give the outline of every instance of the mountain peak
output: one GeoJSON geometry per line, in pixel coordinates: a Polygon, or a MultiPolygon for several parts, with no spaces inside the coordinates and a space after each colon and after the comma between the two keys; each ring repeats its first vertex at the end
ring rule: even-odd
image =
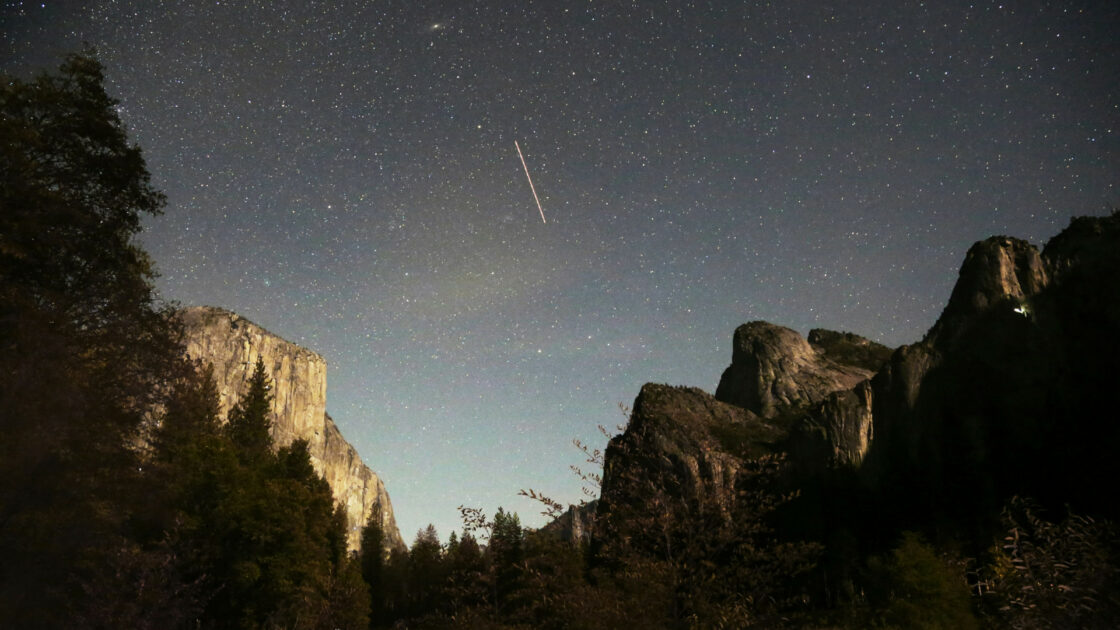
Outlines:
{"type": "Polygon", "coordinates": [[[1042,256],[1035,246],[1023,240],[1005,236],[995,236],[976,243],[968,251],[948,303],[927,337],[935,346],[941,346],[955,338],[968,323],[992,308],[1025,309],[1018,311],[1024,314],[1030,300],[1046,288],[1050,281],[1050,275],[1042,256]]]}
{"type": "Polygon", "coordinates": [[[849,389],[875,373],[864,366],[877,351],[861,337],[828,331],[816,331],[816,344],[811,343],[794,330],[762,321],[754,321],[738,327],[734,333],[732,363],[723,373],[715,394],[718,400],[743,407],[762,417],[773,418],[785,412],[819,402],[832,392],[849,389]],[[852,352],[864,342],[868,345],[866,352],[852,352]]]}

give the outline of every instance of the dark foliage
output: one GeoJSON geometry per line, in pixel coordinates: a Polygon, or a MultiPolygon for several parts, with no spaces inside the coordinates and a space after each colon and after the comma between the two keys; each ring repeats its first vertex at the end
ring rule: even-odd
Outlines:
{"type": "MultiPolygon", "coordinates": [[[[204,375],[198,392],[188,392],[185,399],[199,401],[194,408],[202,417],[164,422],[158,436],[157,473],[166,483],[168,528],[178,533],[171,547],[181,561],[177,580],[194,586],[197,612],[192,620],[203,627],[225,628],[286,627],[292,628],[361,627],[368,623],[369,595],[357,560],[346,553],[346,515],[335,507],[329,486],[312,468],[306,442],[298,440],[274,453],[267,432],[268,404],[267,377],[260,362],[248,393],[235,409],[226,430],[220,430],[211,414],[217,401],[202,402],[201,397],[209,388],[204,375]]],[[[182,405],[173,405],[168,412],[182,413],[182,405]]]]}
{"type": "Polygon", "coordinates": [[[346,554],[344,514],[335,508],[329,486],[313,470],[305,443],[297,442],[273,453],[268,431],[270,398],[267,374],[259,361],[247,397],[238,404],[227,429],[222,430],[213,375],[184,360],[180,329],[171,310],[156,299],[150,286],[154,274],[146,254],[133,243],[142,215],[160,213],[164,197],[152,188],[138,147],[129,145],[112,100],[103,90],[101,65],[88,53],[68,56],[57,73],[25,81],[4,75],[0,84],[0,556],[0,625],[23,628],[147,628],[366,627],[369,598],[356,560],[346,554]]]}
{"type": "Polygon", "coordinates": [[[382,515],[379,505],[370,516],[362,531],[358,561],[361,575],[369,590],[369,618],[372,625],[377,626],[383,625],[387,621],[385,596],[386,588],[386,555],[384,549],[385,536],[382,524],[382,515]]]}
{"type": "Polygon", "coordinates": [[[249,382],[249,389],[245,396],[230,412],[227,431],[231,440],[245,458],[260,460],[265,458],[271,453],[272,441],[270,434],[271,421],[272,385],[264,365],[262,357],[258,356],[253,373],[249,382]]]}
{"type": "Polygon", "coordinates": [[[1016,497],[1005,506],[1002,521],[1005,531],[977,585],[985,613],[1000,625],[1011,628],[1053,629],[1066,628],[1113,628],[1120,619],[1120,535],[1114,523],[1077,514],[1069,514],[1056,523],[1044,518],[1038,505],[1031,501],[1016,497]]]}
{"type": "Polygon", "coordinates": [[[132,502],[139,502],[142,449],[148,411],[167,401],[168,384],[187,370],[180,359],[175,322],[151,292],[152,269],[146,255],[132,241],[143,215],[159,213],[164,197],[152,188],[138,147],[129,145],[111,99],[102,88],[101,66],[91,55],[69,55],[57,73],[28,81],[0,76],[0,558],[0,618],[16,626],[57,626],[121,619],[125,625],[146,626],[150,606],[167,606],[179,596],[173,584],[163,593],[151,578],[165,569],[167,558],[162,550],[139,548],[133,541],[132,502]]]}
{"type": "Polygon", "coordinates": [[[889,554],[870,558],[865,582],[871,606],[866,613],[868,625],[887,628],[908,628],[932,630],[965,630],[977,628],[978,623],[973,613],[963,563],[941,555],[916,532],[904,532],[900,542],[889,554]]]}

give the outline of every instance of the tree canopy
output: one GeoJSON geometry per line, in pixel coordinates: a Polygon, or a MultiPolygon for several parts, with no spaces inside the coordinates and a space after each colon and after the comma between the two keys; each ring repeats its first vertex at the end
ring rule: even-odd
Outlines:
{"type": "Polygon", "coordinates": [[[147,256],[133,241],[143,216],[160,213],[165,198],[153,188],[139,148],[129,144],[113,101],[102,87],[102,67],[89,53],[68,56],[57,72],[28,80],[0,76],[0,558],[0,616],[17,625],[28,610],[45,613],[35,625],[48,625],[54,616],[98,616],[104,609],[91,594],[107,583],[97,577],[97,569],[115,562],[138,563],[127,541],[130,509],[125,509],[141,467],[139,445],[151,410],[166,403],[170,384],[186,369],[171,312],[156,299],[151,283],[155,273],[147,256]]]}

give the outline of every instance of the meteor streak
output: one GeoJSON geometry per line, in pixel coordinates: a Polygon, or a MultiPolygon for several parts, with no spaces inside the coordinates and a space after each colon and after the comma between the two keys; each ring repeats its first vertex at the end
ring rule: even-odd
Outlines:
{"type": "Polygon", "coordinates": [[[547,223],[543,211],[543,209],[540,202],[527,167],[526,163],[520,148],[516,140],[515,141],[515,145],[524,169],[527,179],[529,183],[535,200],[542,219],[542,223],[547,223]]]}

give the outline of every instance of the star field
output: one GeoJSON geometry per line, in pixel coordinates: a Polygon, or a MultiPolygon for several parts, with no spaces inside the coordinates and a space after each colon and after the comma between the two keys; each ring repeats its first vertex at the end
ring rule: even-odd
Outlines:
{"type": "Polygon", "coordinates": [[[158,287],[166,299],[226,307],[327,357],[328,410],[367,463],[385,479],[405,539],[431,521],[444,537],[459,526],[456,505],[514,509],[535,526],[537,507],[515,493],[528,486],[572,502],[581,494],[567,466],[582,463],[569,441],[577,437],[601,445],[595,427],[623,422],[616,405],[630,402],[647,380],[713,389],[729,361],[732,331],[740,323],[761,318],[806,332],[815,326],[852,331],[894,346],[921,338],[946,301],[965,251],[975,240],[1006,233],[1041,244],[1076,216],[1120,204],[1120,6],[1110,2],[478,2],[101,2],[3,2],[0,52],[3,70],[20,74],[57,66],[60,56],[88,42],[97,48],[120,113],[170,204],[164,216],[148,221],[142,240],[162,272],[158,287]],[[513,142],[519,142],[549,222],[542,224],[513,142]]]}

